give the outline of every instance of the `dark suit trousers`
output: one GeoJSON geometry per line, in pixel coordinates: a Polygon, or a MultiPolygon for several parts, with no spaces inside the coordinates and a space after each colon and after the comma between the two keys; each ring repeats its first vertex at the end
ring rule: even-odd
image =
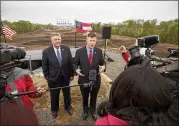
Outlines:
{"type": "Polygon", "coordinates": [[[96,110],[96,104],[98,92],[99,92],[100,84],[98,86],[94,87],[93,86],[91,91],[91,87],[84,87],[80,86],[80,88],[83,100],[83,110],[84,112],[88,112],[90,106],[90,111],[95,112],[96,110]],[[88,104],[89,96],[90,94],[90,105],[88,108],[88,104]]]}
{"type": "MultiPolygon", "coordinates": [[[[62,89],[56,89],[54,90],[50,90],[51,106],[51,111],[58,111],[59,109],[59,100],[60,90],[62,89]]],[[[69,80],[65,78],[62,75],[61,77],[57,77],[59,78],[55,81],[48,80],[48,84],[49,88],[54,88],[58,87],[67,86],[69,85],[69,80]]],[[[64,98],[64,108],[67,109],[69,108],[67,107],[71,107],[71,99],[70,92],[70,88],[63,88],[62,90],[64,98]]]]}

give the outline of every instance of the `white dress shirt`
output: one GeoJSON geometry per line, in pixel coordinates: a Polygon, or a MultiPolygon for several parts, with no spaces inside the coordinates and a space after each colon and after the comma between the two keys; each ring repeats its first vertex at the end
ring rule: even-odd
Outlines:
{"type": "Polygon", "coordinates": [[[56,56],[57,58],[57,49],[59,52],[62,59],[61,52],[60,46],[58,49],[53,46],[56,56]]]}
{"type": "MultiPolygon", "coordinates": [[[[89,59],[90,49],[87,45],[86,47],[88,56],[89,59]]],[[[91,49],[92,51],[92,56],[93,54],[93,52],[94,48],[91,49]]]]}

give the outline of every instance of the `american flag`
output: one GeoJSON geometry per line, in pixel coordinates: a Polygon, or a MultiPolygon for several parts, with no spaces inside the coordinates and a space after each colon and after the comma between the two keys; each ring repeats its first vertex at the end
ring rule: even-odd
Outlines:
{"type": "Polygon", "coordinates": [[[16,32],[8,27],[7,25],[2,22],[1,23],[2,31],[6,38],[12,40],[12,36],[16,34],[16,32]]]}

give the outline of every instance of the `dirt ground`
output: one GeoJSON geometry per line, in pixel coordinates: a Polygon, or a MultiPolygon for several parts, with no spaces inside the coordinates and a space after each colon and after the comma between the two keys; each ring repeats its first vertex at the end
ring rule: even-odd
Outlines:
{"type": "MultiPolygon", "coordinates": [[[[16,46],[25,47],[25,50],[39,50],[43,49],[47,47],[51,44],[50,41],[50,36],[52,32],[57,32],[61,34],[62,38],[62,43],[71,47],[74,47],[75,43],[75,34],[73,31],[65,30],[52,31],[48,29],[49,30],[38,30],[38,31],[21,34],[18,34],[13,37],[13,40],[7,40],[7,43],[12,44],[16,46]]],[[[114,48],[122,46],[120,45],[126,45],[124,46],[129,47],[134,44],[136,38],[128,37],[126,36],[112,35],[111,40],[112,44],[108,43],[109,49],[110,47],[114,48]]],[[[173,47],[177,47],[177,45],[162,43],[160,43],[154,48],[158,51],[164,51],[164,52],[169,48],[173,47]]],[[[85,35],[81,33],[77,33],[76,35],[76,39],[77,45],[78,46],[80,47],[85,45],[85,35]]],[[[97,33],[98,40],[97,43],[97,47],[103,48],[104,46],[104,40],[101,39],[101,34],[97,33]]],[[[4,42],[4,39],[2,35],[1,38],[1,42],[4,42]]]]}
{"type": "MultiPolygon", "coordinates": [[[[95,121],[94,122],[90,116],[89,115],[89,119],[87,121],[83,121],[81,117],[82,109],[82,98],[79,87],[75,87],[71,88],[71,96],[73,111],[73,115],[71,116],[66,112],[65,112],[64,108],[63,95],[61,90],[60,97],[60,106],[58,115],[59,115],[56,120],[51,117],[50,112],[50,96],[49,92],[47,92],[41,97],[36,99],[32,99],[33,102],[35,106],[34,109],[36,113],[38,118],[41,125],[57,125],[55,124],[62,125],[83,125],[87,124],[90,125],[94,125],[95,121]]],[[[102,101],[107,98],[111,84],[108,83],[105,78],[102,77],[102,82],[99,93],[98,98],[98,104],[102,101]]],[[[42,87],[46,89],[48,88],[46,80],[42,76],[38,75],[33,75],[33,80],[36,86],[38,86],[42,87]]],[[[73,85],[77,85],[77,81],[78,77],[75,77],[73,81],[70,83],[73,85]]]]}
{"type": "MultiPolygon", "coordinates": [[[[36,99],[32,99],[35,105],[34,111],[35,111],[38,117],[39,121],[41,125],[57,125],[55,124],[62,125],[94,125],[95,122],[89,117],[86,122],[81,119],[82,107],[82,98],[80,92],[79,87],[74,87],[72,88],[71,89],[71,95],[73,111],[73,115],[69,116],[64,110],[64,106],[62,93],[61,91],[60,100],[60,109],[58,118],[56,120],[51,117],[50,110],[50,99],[49,92],[47,92],[40,98],[36,99]]],[[[61,34],[62,38],[62,43],[69,46],[70,47],[74,47],[75,37],[75,33],[72,31],[66,30],[52,31],[48,29],[46,30],[40,30],[23,34],[18,34],[13,37],[13,41],[7,41],[8,44],[11,44],[16,46],[23,47],[27,50],[41,50],[51,45],[50,40],[50,34],[53,32],[57,32],[61,34]]],[[[111,48],[121,47],[119,46],[123,45],[129,47],[134,44],[135,38],[123,36],[116,35],[112,35],[111,41],[115,46],[108,44],[107,53],[107,55],[114,59],[115,59],[115,61],[110,63],[109,61],[107,64],[107,69],[105,74],[107,75],[113,80],[122,72],[124,67],[125,63],[119,54],[116,50],[111,48]]],[[[106,99],[107,99],[111,84],[109,84],[105,78],[102,78],[102,82],[98,97],[98,101],[97,104],[98,104],[106,99]]],[[[40,74],[38,75],[33,75],[33,79],[36,86],[39,86],[47,89],[47,83],[45,79],[40,74]]],[[[162,53],[167,53],[167,48],[175,47],[179,47],[176,45],[168,44],[164,44],[160,43],[154,48],[157,52],[162,53]]],[[[81,47],[85,45],[85,38],[86,36],[78,33],[76,37],[78,47],[81,47]]],[[[97,47],[103,48],[104,46],[104,40],[101,39],[101,35],[97,34],[98,38],[97,45],[97,47]]],[[[72,82],[72,84],[76,85],[77,83],[77,77],[75,77],[75,78],[72,82]]],[[[1,37],[1,42],[5,42],[2,36],[1,37]]]]}

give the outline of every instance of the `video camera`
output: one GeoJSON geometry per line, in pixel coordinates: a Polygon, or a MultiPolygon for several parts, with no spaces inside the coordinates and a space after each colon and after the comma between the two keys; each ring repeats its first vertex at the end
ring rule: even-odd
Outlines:
{"type": "Polygon", "coordinates": [[[131,58],[131,60],[129,62],[127,67],[137,64],[142,64],[151,65],[150,60],[151,60],[151,56],[155,55],[153,50],[151,48],[155,45],[159,43],[159,36],[157,35],[151,35],[153,36],[149,36],[138,38],[136,40],[136,45],[130,48],[129,51],[131,58]]]}
{"type": "Polygon", "coordinates": [[[139,57],[137,56],[145,55],[143,56],[147,55],[149,56],[150,55],[154,55],[154,51],[151,49],[153,46],[158,44],[159,42],[159,36],[157,35],[151,35],[153,36],[149,36],[138,38],[136,40],[136,46],[133,47],[129,49],[130,54],[132,58],[139,57]]]}
{"type": "Polygon", "coordinates": [[[136,40],[136,45],[142,48],[142,47],[146,48],[150,48],[150,47],[159,43],[159,36],[157,35],[151,35],[153,36],[149,36],[138,38],[136,40]]]}
{"type": "Polygon", "coordinates": [[[131,58],[125,68],[126,69],[131,66],[139,64],[152,67],[156,69],[166,80],[167,83],[168,81],[168,85],[172,91],[172,96],[179,102],[177,99],[179,99],[179,81],[178,77],[179,73],[178,62],[178,49],[169,48],[168,50],[170,54],[164,59],[159,58],[161,57],[157,57],[152,49],[153,46],[159,43],[159,36],[157,35],[151,35],[153,36],[149,36],[136,39],[136,46],[130,48],[129,51],[131,58]]]}
{"type": "Polygon", "coordinates": [[[152,66],[156,68],[157,67],[162,66],[167,64],[171,64],[173,62],[172,60],[176,61],[176,59],[170,59],[173,58],[178,58],[179,51],[178,49],[170,48],[168,49],[169,53],[170,54],[166,57],[168,58],[164,60],[156,56],[155,55],[154,49],[153,51],[152,48],[153,47],[159,43],[159,36],[157,35],[154,35],[145,37],[137,38],[136,41],[136,46],[131,47],[129,50],[130,56],[131,56],[131,60],[129,62],[130,65],[141,64],[143,63],[143,65],[145,60],[145,63],[150,62],[152,63],[152,66]],[[150,61],[162,62],[162,65],[156,64],[153,62],[150,61]]]}
{"type": "Polygon", "coordinates": [[[0,77],[0,99],[5,96],[5,89],[7,84],[7,80],[5,75],[1,74],[0,77]]]}

